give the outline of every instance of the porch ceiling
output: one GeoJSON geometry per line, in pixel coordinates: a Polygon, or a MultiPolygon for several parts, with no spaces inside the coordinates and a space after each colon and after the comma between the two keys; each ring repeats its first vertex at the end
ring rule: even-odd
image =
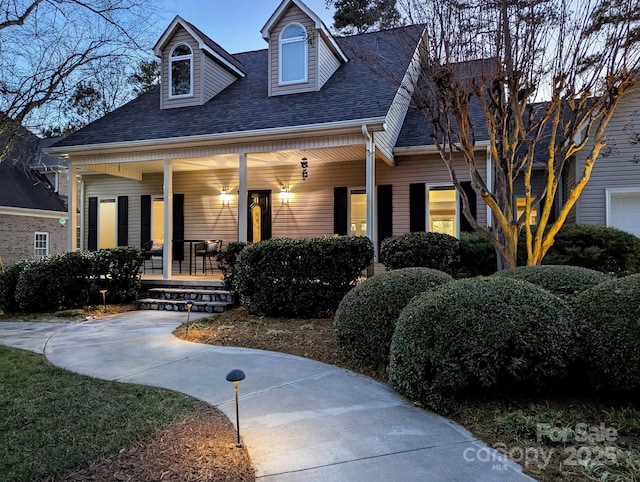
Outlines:
{"type": "MultiPolygon", "coordinates": [[[[366,157],[365,144],[355,145],[314,149],[275,151],[271,152],[247,153],[248,167],[262,167],[283,165],[300,162],[303,157],[307,158],[309,162],[314,164],[360,160],[364,161],[366,157]]],[[[174,172],[216,169],[238,169],[239,155],[236,153],[204,157],[172,158],[173,170],[174,172]]],[[[145,174],[162,172],[164,164],[163,160],[146,160],[140,161],[117,163],[123,167],[136,173],[145,174]]],[[[91,164],[79,165],[79,169],[91,171],[91,164]]],[[[95,163],[96,167],[106,163],[95,163]]]]}

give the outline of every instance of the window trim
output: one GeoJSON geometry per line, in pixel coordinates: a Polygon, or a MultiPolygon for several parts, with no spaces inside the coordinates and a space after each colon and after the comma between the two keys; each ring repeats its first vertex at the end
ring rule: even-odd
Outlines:
{"type": "Polygon", "coordinates": [[[302,84],[308,82],[308,53],[307,30],[303,25],[297,22],[293,22],[286,25],[280,32],[278,42],[278,55],[279,85],[285,85],[302,84]],[[292,44],[298,42],[302,42],[304,46],[304,56],[303,60],[304,68],[304,75],[303,79],[299,79],[286,81],[283,80],[283,44],[292,44]],[[291,39],[283,39],[282,37],[285,31],[292,26],[297,26],[302,28],[305,33],[303,37],[295,37],[291,39]]]}
{"type": "Polygon", "coordinates": [[[443,183],[431,184],[425,183],[425,201],[426,205],[425,216],[426,216],[425,223],[426,232],[431,232],[431,227],[429,194],[431,190],[439,190],[450,189],[454,190],[455,196],[455,213],[456,233],[455,237],[459,239],[460,237],[460,194],[454,185],[449,183],[443,183]]]}
{"type": "Polygon", "coordinates": [[[50,255],[50,232],[35,231],[34,234],[34,258],[41,258],[50,255]],[[38,235],[44,236],[45,244],[44,248],[45,254],[39,254],[37,249],[44,249],[39,247],[38,246],[38,235]]]}
{"type": "Polygon", "coordinates": [[[176,99],[194,97],[194,59],[193,48],[185,42],[180,42],[172,48],[169,54],[168,71],[168,95],[169,99],[176,99]],[[173,62],[184,60],[189,60],[190,70],[190,91],[186,94],[172,94],[172,68],[173,62]],[[186,46],[191,53],[187,55],[172,56],[176,49],[181,46],[186,46]]]}
{"type": "MultiPolygon", "coordinates": [[[[362,194],[366,195],[366,186],[359,187],[355,186],[353,187],[347,187],[347,236],[351,236],[351,223],[352,211],[351,200],[352,200],[351,196],[354,194],[362,194]]],[[[366,236],[366,231],[365,234],[361,234],[362,236],[366,236]]],[[[365,215],[366,213],[366,207],[365,209],[365,215]]]]}

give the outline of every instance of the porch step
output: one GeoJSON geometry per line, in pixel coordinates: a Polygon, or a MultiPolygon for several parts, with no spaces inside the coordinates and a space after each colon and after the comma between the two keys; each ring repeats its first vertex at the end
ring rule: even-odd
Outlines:
{"type": "Polygon", "coordinates": [[[191,285],[184,282],[168,283],[164,281],[160,283],[145,283],[141,291],[141,297],[136,301],[137,309],[146,310],[187,311],[187,300],[193,301],[191,312],[221,313],[234,304],[235,298],[233,293],[225,289],[223,284],[218,282],[200,283],[191,285]]]}

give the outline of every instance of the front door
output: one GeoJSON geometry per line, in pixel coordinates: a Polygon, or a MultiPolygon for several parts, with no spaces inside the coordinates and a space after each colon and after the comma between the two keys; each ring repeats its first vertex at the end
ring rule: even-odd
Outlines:
{"type": "Polygon", "coordinates": [[[264,240],[270,239],[272,235],[271,226],[271,191],[249,191],[249,197],[248,230],[247,237],[248,241],[255,243],[264,240]]]}

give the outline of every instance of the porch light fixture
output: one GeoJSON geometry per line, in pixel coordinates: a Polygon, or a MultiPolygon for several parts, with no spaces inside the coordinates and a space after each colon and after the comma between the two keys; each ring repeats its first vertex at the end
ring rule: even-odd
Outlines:
{"type": "Polygon", "coordinates": [[[302,180],[304,181],[307,179],[308,175],[308,161],[307,157],[302,157],[300,164],[302,169],[302,180]]]}
{"type": "Polygon", "coordinates": [[[223,205],[228,205],[231,198],[231,196],[226,188],[223,188],[220,193],[220,199],[223,205]]]}
{"type": "Polygon", "coordinates": [[[226,379],[228,381],[233,382],[235,395],[236,411],[237,440],[237,447],[242,449],[242,445],[240,441],[239,413],[238,392],[239,382],[245,379],[245,373],[241,370],[235,369],[227,374],[226,379]]]}
{"type": "Polygon", "coordinates": [[[292,195],[289,191],[289,188],[286,186],[282,186],[280,190],[280,192],[279,196],[282,203],[287,203],[287,205],[289,201],[292,197],[292,195]]]}

